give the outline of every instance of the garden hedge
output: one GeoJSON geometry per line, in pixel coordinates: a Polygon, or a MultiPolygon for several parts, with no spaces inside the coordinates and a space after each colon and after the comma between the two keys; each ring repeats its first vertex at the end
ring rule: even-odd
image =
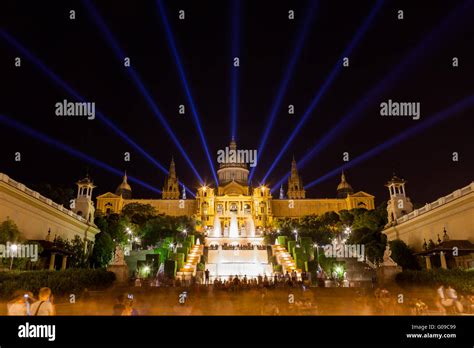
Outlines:
{"type": "Polygon", "coordinates": [[[286,246],[287,242],[287,237],[285,236],[279,236],[277,237],[279,245],[284,246],[286,246]]]}
{"type": "Polygon", "coordinates": [[[4,298],[8,298],[17,290],[31,291],[36,296],[40,288],[45,287],[51,288],[53,295],[58,296],[72,294],[78,294],[86,288],[89,290],[100,290],[105,289],[111,286],[115,279],[115,274],[104,269],[71,269],[59,271],[50,271],[46,270],[36,271],[14,272],[0,272],[0,297],[4,298]]]}
{"type": "Polygon", "coordinates": [[[424,270],[420,271],[410,270],[406,270],[396,275],[396,282],[403,286],[411,285],[435,287],[439,283],[444,283],[451,286],[458,291],[466,293],[474,294],[474,270],[453,269],[449,270],[438,269],[428,271],[424,270]]]}

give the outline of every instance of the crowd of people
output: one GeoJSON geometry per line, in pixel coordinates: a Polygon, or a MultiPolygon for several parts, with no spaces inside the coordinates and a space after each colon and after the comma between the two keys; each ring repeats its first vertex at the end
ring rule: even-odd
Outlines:
{"type": "Polygon", "coordinates": [[[242,289],[255,288],[265,288],[288,287],[304,286],[308,287],[310,284],[310,274],[303,271],[299,276],[294,269],[291,273],[287,271],[285,274],[275,273],[271,276],[263,275],[259,275],[256,277],[247,277],[247,275],[242,276],[236,275],[228,277],[217,277],[211,282],[209,278],[209,273],[206,269],[205,276],[205,285],[213,285],[215,289],[233,290],[233,291],[242,289]]]}
{"type": "MultiPolygon", "coordinates": [[[[225,243],[221,246],[222,250],[255,250],[253,249],[262,250],[266,250],[267,246],[263,245],[252,245],[251,243],[245,244],[229,244],[225,243]]],[[[219,245],[214,244],[209,246],[209,250],[217,250],[219,249],[219,245]]]]}
{"type": "Polygon", "coordinates": [[[39,290],[38,297],[34,298],[33,292],[19,290],[15,292],[12,299],[7,304],[8,315],[15,316],[51,316],[56,314],[54,303],[54,299],[50,288],[44,287],[39,290]]]}
{"type": "Polygon", "coordinates": [[[438,285],[436,298],[435,302],[438,309],[442,314],[459,314],[463,313],[470,314],[474,314],[474,295],[460,295],[459,297],[457,291],[450,285],[440,283],[438,285]]]}

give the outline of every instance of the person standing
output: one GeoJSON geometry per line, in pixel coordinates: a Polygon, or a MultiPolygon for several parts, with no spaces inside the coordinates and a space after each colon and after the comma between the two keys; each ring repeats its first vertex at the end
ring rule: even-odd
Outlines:
{"type": "Polygon", "coordinates": [[[19,290],[15,292],[13,299],[7,303],[7,311],[9,316],[26,316],[31,314],[30,306],[30,301],[33,300],[31,293],[19,290]]]}
{"type": "Polygon", "coordinates": [[[125,305],[124,303],[125,299],[125,295],[121,294],[116,298],[116,302],[113,307],[113,315],[122,315],[122,314],[125,309],[125,305]]]}
{"type": "Polygon", "coordinates": [[[205,285],[208,286],[209,284],[209,279],[210,273],[208,269],[206,269],[205,272],[205,285]]]}
{"type": "Polygon", "coordinates": [[[36,316],[52,316],[56,315],[55,308],[53,304],[51,289],[47,287],[44,287],[40,289],[38,297],[38,301],[34,302],[31,306],[31,315],[36,316]]]}

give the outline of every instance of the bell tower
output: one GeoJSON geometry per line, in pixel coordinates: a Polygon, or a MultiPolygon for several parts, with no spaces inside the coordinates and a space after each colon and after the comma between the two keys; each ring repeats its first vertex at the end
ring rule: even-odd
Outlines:
{"type": "Polygon", "coordinates": [[[305,197],[305,191],[303,185],[302,180],[298,173],[297,166],[297,164],[294,157],[293,158],[291,168],[291,172],[290,176],[288,180],[288,189],[287,196],[288,194],[288,199],[304,199],[305,197]]]}
{"type": "Polygon", "coordinates": [[[87,223],[94,224],[94,217],[95,211],[94,204],[92,200],[92,192],[95,187],[88,174],[84,179],[78,181],[76,184],[78,187],[78,192],[73,211],[87,220],[87,223]]]}
{"type": "Polygon", "coordinates": [[[169,174],[165,180],[164,186],[162,192],[162,199],[179,199],[180,192],[179,191],[179,184],[178,179],[176,175],[176,172],[175,165],[173,157],[170,164],[169,174]]]}
{"type": "Polygon", "coordinates": [[[353,190],[352,186],[347,182],[346,177],[344,171],[342,171],[341,177],[341,181],[338,186],[337,189],[337,198],[345,198],[349,195],[351,195],[354,193],[353,190]]]}
{"type": "Polygon", "coordinates": [[[413,205],[410,200],[406,195],[405,188],[406,181],[398,177],[394,174],[390,181],[389,180],[385,186],[389,189],[390,199],[387,203],[388,220],[388,224],[395,224],[397,219],[413,211],[413,205]]]}

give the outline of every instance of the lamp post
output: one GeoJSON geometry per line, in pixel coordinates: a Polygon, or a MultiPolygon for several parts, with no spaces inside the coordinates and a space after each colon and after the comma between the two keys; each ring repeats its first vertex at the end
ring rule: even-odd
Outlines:
{"type": "Polygon", "coordinates": [[[297,242],[298,238],[298,232],[295,228],[293,232],[295,235],[295,239],[297,242]]]}
{"type": "Polygon", "coordinates": [[[316,242],[314,245],[315,249],[316,247],[317,256],[317,260],[318,270],[319,268],[319,246],[316,242]]]}
{"type": "Polygon", "coordinates": [[[133,233],[131,229],[129,228],[131,227],[126,227],[126,232],[128,235],[128,239],[130,250],[133,250],[133,235],[132,237],[133,233]]]}
{"type": "Polygon", "coordinates": [[[13,264],[13,253],[16,253],[18,248],[19,247],[15,244],[12,244],[10,247],[10,255],[11,259],[10,266],[10,270],[12,270],[13,264]]]}

